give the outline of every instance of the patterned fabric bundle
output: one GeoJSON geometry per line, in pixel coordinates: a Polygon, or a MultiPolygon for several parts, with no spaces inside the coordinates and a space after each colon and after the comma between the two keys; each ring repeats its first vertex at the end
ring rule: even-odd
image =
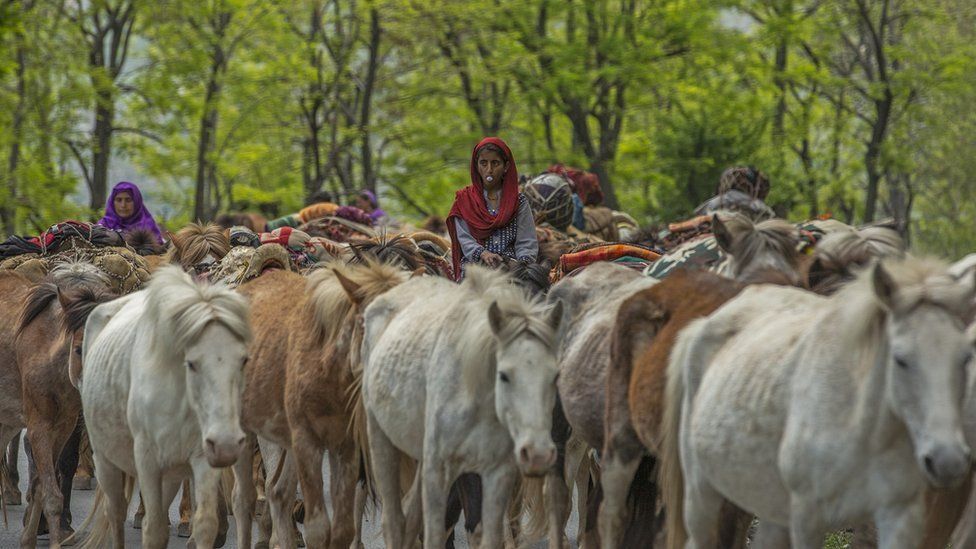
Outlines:
{"type": "Polygon", "coordinates": [[[80,246],[93,246],[100,247],[109,246],[124,247],[125,243],[121,234],[117,231],[89,223],[74,221],[66,221],[54,225],[36,237],[10,236],[0,246],[0,260],[27,253],[46,254],[51,254],[80,246]]]}
{"type": "Polygon", "coordinates": [[[637,244],[622,243],[581,244],[569,252],[560,256],[558,264],[550,273],[550,283],[555,283],[566,276],[570,276],[580,269],[594,263],[602,261],[619,263],[632,268],[643,270],[658,260],[662,256],[657,252],[651,249],[637,244]]]}
{"type": "Polygon", "coordinates": [[[328,216],[335,215],[340,208],[338,205],[330,202],[322,202],[313,204],[301,210],[298,215],[302,222],[306,223],[312,220],[328,216]]]}
{"type": "Polygon", "coordinates": [[[614,221],[614,211],[609,208],[602,206],[588,206],[584,208],[583,213],[585,220],[585,232],[596,236],[608,242],[614,242],[620,240],[616,225],[614,221]]]}
{"type": "Polygon", "coordinates": [[[258,236],[261,244],[275,243],[287,248],[299,251],[303,251],[306,243],[310,237],[308,233],[289,227],[283,227],[267,233],[263,233],[258,236]]]}
{"type": "Polygon", "coordinates": [[[335,216],[327,216],[329,217],[320,218],[304,224],[299,227],[300,230],[314,237],[323,237],[332,241],[341,243],[359,239],[367,239],[375,236],[375,232],[369,226],[354,222],[347,219],[335,216]]]}
{"type": "Polygon", "coordinates": [[[249,229],[249,228],[241,226],[234,226],[229,231],[229,240],[232,247],[243,246],[254,248],[260,246],[261,242],[259,235],[249,229]]]}
{"type": "Polygon", "coordinates": [[[530,180],[523,188],[523,193],[528,200],[534,215],[536,224],[548,223],[560,231],[565,231],[572,221],[573,212],[572,191],[569,180],[564,176],[553,173],[545,173],[530,180]]]}

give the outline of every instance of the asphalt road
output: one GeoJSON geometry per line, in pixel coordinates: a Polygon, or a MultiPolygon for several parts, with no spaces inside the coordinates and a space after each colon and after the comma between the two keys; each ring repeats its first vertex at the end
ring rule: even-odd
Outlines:
{"type": "MultiPolygon", "coordinates": [[[[12,549],[18,547],[21,533],[25,506],[7,506],[8,523],[6,528],[0,529],[0,549],[12,549]]],[[[75,527],[80,526],[91,510],[95,491],[74,491],[72,498],[72,514],[75,527]]],[[[378,511],[374,511],[365,518],[365,544],[368,549],[378,549],[384,547],[380,527],[378,511]]],[[[178,496],[170,509],[171,533],[169,547],[180,548],[185,547],[187,539],[176,536],[176,526],[179,517],[178,512],[178,496]]],[[[132,528],[132,516],[138,503],[134,502],[127,519],[125,531],[126,537],[126,547],[141,548],[141,531],[132,528]]],[[[19,468],[21,477],[20,486],[22,491],[26,489],[27,470],[25,453],[21,450],[19,468]]],[[[229,549],[237,549],[234,519],[229,517],[231,522],[225,547],[229,549]]],[[[459,526],[456,531],[457,549],[468,548],[463,529],[459,526]]],[[[38,541],[38,547],[49,547],[46,535],[38,541]]],[[[532,549],[546,548],[547,543],[541,542],[533,545],[532,549]]],[[[577,523],[575,507],[570,522],[571,527],[577,523]]],[[[329,482],[328,471],[325,470],[325,483],[329,482]]],[[[575,536],[571,536],[571,542],[575,545],[575,536]]]]}

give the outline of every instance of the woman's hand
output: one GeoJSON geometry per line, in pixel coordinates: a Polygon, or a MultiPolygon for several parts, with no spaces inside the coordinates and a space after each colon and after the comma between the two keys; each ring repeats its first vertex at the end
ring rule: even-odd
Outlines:
{"type": "Polygon", "coordinates": [[[503,259],[500,255],[490,252],[486,250],[481,253],[480,259],[482,263],[489,267],[494,268],[498,267],[503,263],[503,259]]]}

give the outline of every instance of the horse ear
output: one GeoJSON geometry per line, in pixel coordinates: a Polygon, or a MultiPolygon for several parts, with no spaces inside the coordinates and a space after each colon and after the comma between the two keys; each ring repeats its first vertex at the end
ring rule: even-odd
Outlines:
{"type": "Polygon", "coordinates": [[[353,303],[358,304],[362,301],[362,299],[359,294],[360,286],[354,282],[337,270],[332,271],[347,294],[349,298],[353,303]]]}
{"type": "Polygon", "coordinates": [[[56,286],[56,295],[60,305],[62,309],[66,309],[69,304],[68,300],[61,288],[56,286]]]}
{"type": "Polygon", "coordinates": [[[496,336],[501,333],[503,320],[503,315],[501,310],[496,301],[493,301],[489,308],[488,315],[491,328],[493,332],[496,336]]]}
{"type": "Polygon", "coordinates": [[[412,272],[409,278],[415,278],[420,277],[426,274],[426,268],[424,267],[419,267],[412,272]]]}
{"type": "Polygon", "coordinates": [[[563,304],[561,300],[557,300],[555,304],[549,313],[548,320],[549,325],[555,330],[558,331],[562,319],[563,309],[563,304]]]}
{"type": "Polygon", "coordinates": [[[734,240],[733,236],[726,225],[721,220],[718,214],[713,214],[712,219],[712,232],[715,237],[718,244],[723,251],[730,253],[734,240]]]}
{"type": "Polygon", "coordinates": [[[880,261],[874,265],[872,277],[875,294],[885,307],[890,310],[893,309],[894,301],[894,295],[897,289],[894,281],[882,265],[880,261]]]}

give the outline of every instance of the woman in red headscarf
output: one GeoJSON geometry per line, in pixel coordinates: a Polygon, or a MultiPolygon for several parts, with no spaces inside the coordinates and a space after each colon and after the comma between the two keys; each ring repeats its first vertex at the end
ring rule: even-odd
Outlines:
{"type": "Polygon", "coordinates": [[[517,171],[514,158],[508,146],[500,138],[486,137],[474,148],[470,166],[471,184],[458,191],[449,215],[447,223],[452,242],[452,254],[455,277],[459,282],[464,276],[464,265],[470,263],[480,263],[489,267],[499,267],[507,258],[525,262],[534,262],[538,254],[538,245],[532,212],[526,199],[519,191],[517,171]]]}

